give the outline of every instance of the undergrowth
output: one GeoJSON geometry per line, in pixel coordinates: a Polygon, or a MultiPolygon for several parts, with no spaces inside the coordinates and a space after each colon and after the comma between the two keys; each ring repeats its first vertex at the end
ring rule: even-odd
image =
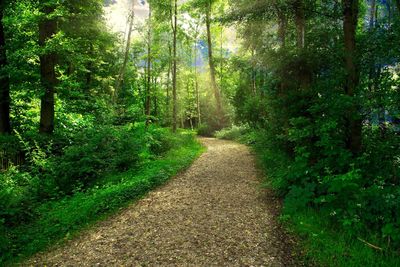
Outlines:
{"type": "MultiPolygon", "coordinates": [[[[119,168],[118,159],[110,158],[105,168],[114,167],[110,172],[106,170],[89,175],[86,171],[84,178],[93,177],[85,183],[79,183],[66,192],[59,192],[46,200],[28,206],[29,202],[20,195],[35,186],[31,184],[23,186],[14,180],[14,185],[9,191],[8,199],[15,201],[17,205],[7,202],[8,207],[18,207],[13,211],[8,209],[9,214],[4,214],[0,226],[1,233],[0,238],[0,265],[15,264],[38,252],[46,249],[50,246],[68,239],[77,234],[78,231],[90,225],[141,197],[150,190],[162,184],[181,170],[189,166],[192,162],[202,151],[201,145],[196,141],[192,132],[182,132],[177,135],[172,135],[167,129],[149,129],[149,134],[144,135],[149,140],[142,142],[147,148],[140,149],[140,155],[134,155],[126,160],[130,163],[119,168]],[[29,214],[22,212],[20,207],[25,204],[29,214]],[[16,214],[24,221],[18,222],[14,220],[16,214]],[[12,222],[7,218],[13,218],[12,222]]],[[[75,162],[75,171],[72,167],[73,174],[78,176],[83,175],[78,171],[86,166],[79,157],[75,159],[68,157],[69,162],[75,162]]],[[[90,142],[81,148],[91,150],[90,158],[95,158],[98,153],[91,149],[90,142]]],[[[19,172],[26,176],[30,174],[14,168],[13,172],[19,172]]],[[[33,191],[29,197],[33,202],[36,197],[33,191]]],[[[74,154],[79,152],[80,148],[75,147],[74,154]]],[[[131,147],[123,147],[126,151],[131,151],[131,147]]],[[[2,193],[4,195],[6,189],[4,185],[2,193]]],[[[91,168],[91,162],[86,165],[91,168]]],[[[119,137],[113,135],[112,139],[119,137]]],[[[93,143],[100,142],[96,139],[93,143]]],[[[130,141],[124,139],[125,143],[130,141]]],[[[30,180],[29,176],[26,180],[30,180]]]]}
{"type": "MultiPolygon", "coordinates": [[[[256,130],[246,126],[234,126],[215,133],[218,138],[235,140],[252,146],[262,167],[266,172],[265,186],[273,188],[277,194],[283,198],[282,222],[290,232],[299,237],[299,247],[306,265],[339,267],[360,266],[400,266],[398,223],[399,194],[396,187],[387,182],[392,166],[388,164],[383,159],[373,158],[383,151],[389,151],[395,147],[397,136],[391,137],[390,141],[378,142],[374,130],[366,128],[366,134],[369,134],[372,141],[363,145],[366,153],[352,164],[349,169],[342,172],[329,170],[329,166],[340,168],[340,163],[348,164],[349,159],[339,157],[338,153],[332,155],[332,162],[328,162],[329,156],[312,161],[308,160],[306,151],[298,150],[295,158],[288,157],[286,152],[277,147],[278,141],[267,130],[256,130]],[[380,167],[373,164],[379,161],[380,167]],[[371,179],[375,173],[377,178],[371,179]]],[[[293,139],[297,138],[293,130],[293,139]]]]}

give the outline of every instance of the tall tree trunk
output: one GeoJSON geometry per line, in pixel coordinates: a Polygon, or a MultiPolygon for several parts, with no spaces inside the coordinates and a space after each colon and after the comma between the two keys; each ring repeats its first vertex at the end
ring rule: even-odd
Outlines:
{"type": "Polygon", "coordinates": [[[3,22],[3,15],[5,7],[4,0],[0,5],[0,134],[7,134],[11,133],[10,112],[10,87],[8,74],[5,70],[7,63],[5,44],[5,36],[3,22]]]}
{"type": "Polygon", "coordinates": [[[173,10],[174,15],[170,17],[172,18],[173,39],[173,117],[172,128],[174,133],[176,132],[177,128],[177,19],[178,13],[177,4],[177,0],[174,0],[174,12],[173,10]]]}
{"type": "Polygon", "coordinates": [[[362,139],[362,123],[355,99],[354,98],[355,92],[359,83],[359,71],[356,62],[356,29],[358,20],[359,6],[358,0],[344,0],[344,15],[343,28],[344,34],[345,56],[345,64],[346,76],[345,93],[353,99],[353,103],[347,114],[348,127],[347,140],[347,146],[354,155],[361,151],[362,139]]]}
{"type": "Polygon", "coordinates": [[[152,33],[151,34],[152,28],[151,30],[152,24],[151,20],[152,18],[152,12],[150,2],[149,4],[149,22],[148,37],[147,58],[147,83],[145,108],[146,120],[146,124],[147,126],[150,122],[151,108],[151,57],[152,33]]]}
{"type": "MultiPolygon", "coordinates": [[[[290,122],[287,102],[288,96],[288,88],[287,73],[285,69],[281,67],[279,71],[280,81],[278,91],[278,96],[284,105],[280,105],[281,111],[278,116],[278,118],[281,122],[281,129],[282,133],[286,136],[284,144],[284,148],[288,155],[293,155],[293,148],[289,140],[289,136],[290,122]]],[[[283,57],[283,52],[286,46],[287,27],[288,23],[288,18],[285,13],[285,12],[279,4],[275,7],[277,12],[278,26],[277,35],[280,45],[280,49],[283,57]]]]}
{"type": "MultiPolygon", "coordinates": [[[[201,125],[201,118],[200,101],[199,86],[198,81],[198,77],[197,62],[198,58],[197,43],[197,39],[196,37],[195,43],[196,41],[196,44],[194,48],[194,70],[195,86],[196,100],[197,118],[197,126],[201,125]]],[[[197,36],[197,34],[195,35],[197,36]]]]}
{"type": "Polygon", "coordinates": [[[295,19],[296,29],[297,46],[300,50],[301,49],[305,47],[305,22],[304,5],[303,0],[296,0],[294,4],[295,19]]]}
{"type": "Polygon", "coordinates": [[[221,127],[224,123],[224,112],[223,112],[221,96],[220,90],[216,81],[216,77],[215,64],[213,56],[212,38],[211,35],[211,1],[207,1],[206,20],[207,37],[208,47],[208,55],[209,59],[210,75],[212,86],[214,92],[214,96],[216,101],[217,114],[219,123],[221,124],[221,127]]]}
{"type": "MultiPolygon", "coordinates": [[[[304,8],[304,4],[303,0],[296,0],[294,4],[295,22],[296,26],[297,40],[297,47],[300,51],[304,50],[305,46],[305,34],[306,22],[304,8]]],[[[306,91],[309,87],[311,83],[312,75],[310,69],[310,65],[309,67],[305,59],[304,55],[300,55],[298,67],[298,78],[299,86],[301,90],[306,91]]]]}
{"type": "Polygon", "coordinates": [[[170,43],[168,44],[169,58],[168,66],[167,81],[166,88],[167,92],[166,101],[166,105],[167,113],[166,111],[167,117],[167,122],[169,125],[170,121],[170,89],[171,81],[172,63],[171,59],[172,57],[172,48],[170,43]]]}
{"type": "MultiPolygon", "coordinates": [[[[40,63],[41,83],[44,88],[44,93],[41,99],[40,125],[39,130],[40,133],[51,134],[54,130],[54,121],[55,113],[54,109],[55,103],[55,88],[57,81],[55,69],[57,57],[54,51],[44,53],[40,57],[40,63]]],[[[42,11],[46,17],[42,19],[39,23],[39,44],[42,49],[44,49],[48,40],[52,38],[57,32],[57,21],[53,18],[48,18],[48,16],[54,11],[54,7],[48,6],[43,6],[42,11]]]]}
{"type": "MultiPolygon", "coordinates": [[[[158,107],[157,90],[157,83],[158,78],[154,76],[152,77],[153,91],[153,99],[152,97],[154,109],[153,112],[154,116],[157,117],[158,115],[158,107]]],[[[159,83],[162,84],[162,81],[159,83]]]]}
{"type": "Polygon", "coordinates": [[[252,93],[255,97],[257,93],[256,77],[255,62],[255,49],[253,46],[251,49],[251,73],[252,89],[252,93]]]}
{"type": "Polygon", "coordinates": [[[119,92],[119,90],[122,88],[127,65],[129,57],[129,53],[131,44],[131,38],[133,29],[134,17],[135,13],[134,12],[134,0],[132,3],[132,10],[130,15],[129,16],[129,23],[128,32],[125,51],[123,64],[120,70],[119,76],[118,77],[114,95],[114,100],[115,102],[118,96],[119,92]]]}
{"type": "Polygon", "coordinates": [[[286,44],[286,40],[287,24],[287,17],[283,11],[280,7],[277,7],[278,21],[278,38],[281,45],[281,48],[285,48],[286,44]]]}

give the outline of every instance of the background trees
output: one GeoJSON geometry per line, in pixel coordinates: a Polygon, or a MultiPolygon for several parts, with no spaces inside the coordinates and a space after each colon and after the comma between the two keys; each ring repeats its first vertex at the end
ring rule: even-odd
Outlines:
{"type": "Polygon", "coordinates": [[[285,198],[285,211],[294,221],[312,208],[323,221],[329,221],[334,229],[344,229],[351,237],[364,236],[388,250],[398,247],[400,226],[397,222],[399,217],[397,209],[399,178],[398,150],[399,146],[399,103],[398,54],[399,44],[393,42],[399,31],[398,8],[394,1],[346,1],[337,2],[327,1],[251,1],[231,1],[230,11],[225,20],[238,26],[240,35],[244,41],[240,55],[234,62],[242,81],[237,83],[234,103],[236,110],[236,121],[249,125],[253,130],[249,140],[255,143],[275,187],[285,198]],[[386,201],[389,197],[394,201],[386,201]]]}
{"type": "Polygon", "coordinates": [[[1,68],[0,77],[0,134],[11,133],[10,112],[10,88],[9,79],[8,75],[5,70],[7,66],[6,47],[6,40],[3,23],[3,18],[5,10],[5,1],[2,1],[0,5],[0,70],[1,68]]]}
{"type": "MultiPolygon", "coordinates": [[[[8,204],[50,199],[90,188],[108,169],[120,171],[162,154],[160,146],[171,147],[169,135],[158,128],[163,126],[179,133],[179,128],[197,129],[200,134],[208,135],[233,122],[247,127],[247,141],[255,144],[279,193],[284,196],[287,212],[314,208],[336,227],[355,235],[367,235],[372,232],[375,239],[386,247],[397,246],[400,242],[400,226],[398,221],[399,179],[399,92],[400,18],[399,1],[256,0],[252,1],[195,0],[187,1],[170,0],[132,1],[127,8],[126,30],[123,34],[111,31],[104,15],[104,5],[112,7],[115,2],[99,0],[77,1],[41,0],[1,1],[0,51],[0,144],[3,169],[10,169],[11,163],[19,165],[1,186],[0,192],[12,192],[8,204]],[[75,168],[73,177],[64,174],[71,168],[75,168]],[[22,198],[22,192],[29,192],[30,199],[22,198]],[[128,154],[121,152],[128,146],[133,148],[128,154]],[[58,173],[57,166],[63,166],[63,173],[58,173]]],[[[8,227],[16,222],[10,214],[3,215],[8,227]]],[[[14,207],[23,220],[31,216],[14,207]]]]}

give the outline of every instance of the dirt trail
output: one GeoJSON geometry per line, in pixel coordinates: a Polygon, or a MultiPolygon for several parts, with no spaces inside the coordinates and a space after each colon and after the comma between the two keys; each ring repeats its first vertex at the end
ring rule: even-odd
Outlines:
{"type": "Polygon", "coordinates": [[[187,171],[177,176],[164,186],[152,192],[147,196],[110,219],[100,223],[65,245],[50,252],[38,255],[25,264],[39,266],[208,266],[295,266],[288,255],[288,247],[273,215],[277,203],[269,192],[260,189],[254,159],[246,146],[231,142],[205,138],[201,140],[208,149],[187,171]]]}

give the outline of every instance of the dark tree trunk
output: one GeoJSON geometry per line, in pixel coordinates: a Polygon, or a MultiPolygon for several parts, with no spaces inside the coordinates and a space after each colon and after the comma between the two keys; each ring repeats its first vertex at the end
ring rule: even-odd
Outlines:
{"type": "Polygon", "coordinates": [[[147,58],[147,81],[146,98],[145,105],[146,123],[147,126],[150,122],[151,108],[151,55],[152,35],[151,31],[152,23],[151,24],[152,15],[151,6],[149,6],[149,22],[148,37],[147,58]]]}
{"type": "Polygon", "coordinates": [[[213,56],[212,38],[211,35],[211,3],[212,2],[208,1],[206,13],[206,26],[207,32],[208,52],[209,62],[211,81],[214,93],[214,95],[216,102],[217,114],[219,122],[222,126],[224,123],[224,115],[222,105],[221,95],[220,90],[216,81],[216,77],[215,64],[213,56]]]}
{"type": "Polygon", "coordinates": [[[297,45],[299,49],[301,49],[305,47],[305,22],[304,5],[303,0],[296,0],[294,4],[295,19],[296,29],[297,45]]]}
{"type": "Polygon", "coordinates": [[[4,6],[3,0],[0,6],[0,134],[7,134],[11,133],[10,114],[10,87],[8,74],[5,70],[7,63],[5,44],[5,37],[3,23],[2,23],[5,4],[4,6]]]}
{"type": "Polygon", "coordinates": [[[166,88],[167,92],[166,99],[166,107],[167,113],[166,111],[167,117],[167,122],[169,126],[170,120],[170,91],[171,81],[172,63],[171,59],[172,57],[172,48],[170,43],[168,44],[169,58],[168,66],[167,81],[166,88]]]}
{"type": "Polygon", "coordinates": [[[278,7],[277,6],[278,20],[278,38],[280,42],[281,46],[281,48],[285,48],[286,44],[286,40],[287,22],[287,17],[283,11],[278,7]]]}
{"type": "MultiPolygon", "coordinates": [[[[57,81],[55,70],[56,62],[57,58],[55,52],[47,52],[40,56],[40,63],[41,83],[44,88],[44,93],[41,99],[40,126],[39,130],[41,134],[42,133],[51,134],[54,129],[54,121],[55,113],[54,115],[55,97],[55,88],[57,81]]],[[[50,39],[53,35],[57,33],[57,23],[55,19],[50,19],[46,17],[42,19],[39,23],[39,43],[40,47],[44,49],[46,45],[46,41],[50,39]]],[[[50,14],[54,11],[54,8],[46,6],[42,8],[42,11],[46,16],[50,14]]]]}
{"type": "MultiPolygon", "coordinates": [[[[300,51],[304,50],[305,46],[305,35],[306,23],[303,0],[296,0],[294,4],[295,22],[296,26],[297,40],[297,47],[300,51]]],[[[311,83],[312,75],[310,69],[303,54],[299,59],[298,68],[297,70],[298,74],[298,78],[299,88],[304,91],[308,90],[311,83]]]]}
{"type": "Polygon", "coordinates": [[[130,15],[129,16],[129,24],[128,33],[125,51],[123,64],[120,71],[117,81],[117,83],[114,95],[114,100],[115,102],[118,97],[119,91],[120,91],[123,85],[126,69],[129,57],[129,53],[131,44],[131,40],[133,28],[134,18],[134,1],[132,4],[132,10],[130,15]]]}
{"type": "MultiPolygon", "coordinates": [[[[158,106],[157,89],[157,85],[158,81],[157,77],[154,77],[152,78],[153,82],[152,80],[153,86],[153,99],[152,97],[154,110],[153,113],[156,118],[158,115],[158,106]]],[[[160,85],[162,82],[161,80],[160,85]]]]}
{"type": "Polygon", "coordinates": [[[176,132],[177,128],[177,18],[178,14],[177,5],[177,0],[174,0],[174,12],[173,10],[174,15],[173,16],[171,15],[172,22],[173,36],[173,93],[173,119],[172,126],[173,132],[176,132]]]}
{"type": "Polygon", "coordinates": [[[343,26],[345,50],[345,64],[346,76],[345,93],[353,99],[353,104],[349,110],[346,118],[348,122],[347,128],[347,145],[353,154],[357,154],[361,151],[362,139],[362,123],[356,102],[354,99],[355,92],[359,84],[359,70],[356,63],[356,30],[358,19],[359,5],[358,0],[344,0],[344,19],[343,26]]]}

